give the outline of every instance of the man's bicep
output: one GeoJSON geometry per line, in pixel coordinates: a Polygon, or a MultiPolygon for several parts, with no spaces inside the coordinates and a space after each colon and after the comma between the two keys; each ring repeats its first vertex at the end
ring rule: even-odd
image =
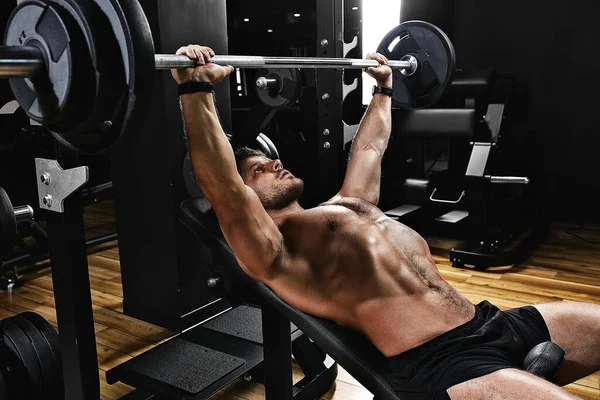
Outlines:
{"type": "Polygon", "coordinates": [[[343,185],[338,195],[344,197],[354,197],[362,199],[376,205],[379,199],[381,172],[381,154],[373,148],[367,148],[355,152],[351,157],[346,173],[343,185]]]}
{"type": "Polygon", "coordinates": [[[269,279],[274,272],[272,268],[275,260],[280,256],[283,248],[283,238],[277,226],[265,210],[256,194],[251,188],[244,186],[245,190],[243,194],[235,203],[213,207],[217,215],[221,228],[228,243],[234,252],[242,267],[249,275],[256,279],[269,279]]]}

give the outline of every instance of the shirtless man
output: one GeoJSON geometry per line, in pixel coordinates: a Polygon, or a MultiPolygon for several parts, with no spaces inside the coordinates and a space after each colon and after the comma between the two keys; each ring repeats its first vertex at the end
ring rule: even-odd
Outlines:
{"type": "MultiPolygon", "coordinates": [[[[354,140],[344,182],[339,192],[328,201],[312,209],[303,209],[298,202],[304,183],[282,167],[281,160],[270,160],[263,153],[241,150],[236,157],[220,125],[211,93],[199,91],[180,95],[193,169],[198,182],[213,207],[227,241],[235,253],[241,267],[249,276],[266,284],[289,304],[305,312],[332,320],[361,332],[389,359],[388,378],[401,398],[504,399],[566,399],[575,397],[562,388],[519,369],[527,352],[537,344],[551,339],[566,351],[566,360],[559,373],[558,384],[565,385],[600,369],[600,305],[564,302],[531,306],[502,312],[486,301],[475,306],[441,278],[424,239],[411,229],[387,217],[378,208],[382,159],[391,131],[391,98],[383,94],[375,94],[354,140]]],[[[176,51],[197,61],[197,67],[172,71],[174,79],[181,85],[191,81],[217,83],[233,71],[232,66],[219,66],[209,62],[215,53],[209,48],[191,44],[176,51]]],[[[382,54],[370,54],[381,66],[365,70],[381,86],[392,86],[391,70],[382,54]]]]}

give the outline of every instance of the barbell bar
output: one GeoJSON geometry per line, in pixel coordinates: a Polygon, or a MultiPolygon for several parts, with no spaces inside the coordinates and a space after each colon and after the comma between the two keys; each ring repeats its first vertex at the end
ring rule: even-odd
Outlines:
{"type": "MultiPolygon", "coordinates": [[[[332,69],[359,69],[371,67],[376,67],[380,65],[376,60],[343,58],[277,57],[247,56],[225,55],[215,55],[212,60],[213,63],[220,65],[230,65],[236,68],[260,68],[264,67],[293,68],[332,69]]],[[[155,59],[156,69],[160,70],[185,68],[195,66],[194,61],[185,56],[164,54],[156,54],[155,59]]],[[[407,74],[414,73],[418,67],[418,61],[413,56],[411,60],[390,60],[388,65],[393,69],[403,69],[408,70],[407,74]]]]}
{"type": "MultiPolygon", "coordinates": [[[[284,57],[243,56],[229,55],[214,55],[212,62],[219,65],[230,65],[236,68],[258,68],[267,67],[290,68],[360,69],[371,67],[376,67],[380,65],[376,60],[343,58],[306,58],[284,57]]],[[[44,66],[44,57],[42,53],[37,47],[29,46],[0,46],[0,78],[19,78],[35,76],[44,66]]],[[[196,66],[195,61],[183,55],[155,54],[155,64],[157,70],[181,69],[196,66]]],[[[388,65],[393,69],[402,69],[404,75],[409,76],[415,73],[418,68],[418,61],[414,56],[408,55],[406,60],[390,60],[388,65]]]]}

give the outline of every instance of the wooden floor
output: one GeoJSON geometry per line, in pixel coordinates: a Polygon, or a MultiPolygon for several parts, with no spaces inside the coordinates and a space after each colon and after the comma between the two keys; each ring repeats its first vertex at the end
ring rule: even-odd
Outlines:
{"type": "MultiPolygon", "coordinates": [[[[568,231],[576,227],[565,224],[555,224],[546,242],[533,253],[524,264],[510,267],[495,268],[484,272],[478,271],[453,269],[447,260],[449,249],[455,244],[441,239],[427,238],[442,276],[474,303],[486,299],[503,309],[517,307],[528,304],[566,300],[600,303],[600,239],[599,226],[592,230],[581,229],[574,231],[580,238],[573,237],[568,231]]],[[[91,249],[89,260],[90,281],[92,293],[102,399],[117,399],[133,389],[123,384],[108,385],[105,381],[105,371],[151,348],[175,334],[164,329],[123,315],[118,245],[114,242],[91,249]]],[[[28,310],[36,311],[56,326],[56,315],[54,305],[51,274],[47,264],[39,268],[24,275],[23,284],[11,292],[0,292],[0,319],[28,310]]],[[[113,205],[109,202],[87,208],[85,219],[87,236],[91,237],[115,231],[113,205]]],[[[322,399],[372,399],[370,393],[345,371],[340,370],[336,383],[322,399]]],[[[264,398],[264,390],[261,385],[239,379],[212,399],[246,399],[251,400],[264,398]]],[[[599,383],[600,374],[595,374],[567,387],[568,391],[587,399],[600,399],[599,383]]],[[[301,371],[295,366],[294,371],[295,382],[301,378],[301,371]]]]}

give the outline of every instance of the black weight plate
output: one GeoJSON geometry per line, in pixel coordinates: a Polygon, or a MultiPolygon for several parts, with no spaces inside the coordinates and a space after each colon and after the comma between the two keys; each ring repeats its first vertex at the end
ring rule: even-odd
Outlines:
{"type": "Polygon", "coordinates": [[[95,92],[89,90],[89,83],[96,79],[89,67],[89,59],[82,33],[74,19],[60,7],[43,1],[28,0],[19,4],[12,13],[5,30],[5,44],[11,46],[36,46],[42,53],[45,60],[45,69],[37,77],[11,79],[10,84],[16,99],[30,118],[51,129],[58,126],[75,127],[82,122],[91,103],[95,96],[95,92]]]}
{"type": "Polygon", "coordinates": [[[59,379],[58,373],[55,362],[54,355],[48,342],[42,335],[36,326],[35,326],[28,320],[20,315],[16,315],[8,319],[19,327],[28,337],[37,356],[42,372],[44,387],[45,398],[58,400],[63,398],[63,391],[58,389],[63,387],[62,379],[59,379]]]}
{"type": "Polygon", "coordinates": [[[410,76],[404,76],[400,70],[393,71],[394,87],[393,99],[396,106],[404,108],[418,108],[430,106],[440,99],[447,87],[451,83],[456,63],[456,57],[453,45],[450,40],[443,31],[434,25],[423,21],[409,21],[401,24],[392,30],[386,35],[378,46],[377,51],[391,60],[399,60],[406,55],[412,55],[418,60],[419,66],[416,72],[410,76]]]}
{"type": "MultiPolygon", "coordinates": [[[[59,334],[49,322],[39,314],[32,312],[24,312],[19,314],[21,317],[25,318],[32,323],[46,340],[54,357],[55,367],[58,379],[62,383],[63,377],[61,356],[59,338],[59,334]]],[[[62,385],[59,389],[61,393],[64,389],[62,385]]]]}
{"type": "Polygon", "coordinates": [[[41,368],[36,354],[28,337],[23,333],[21,329],[12,322],[7,319],[0,321],[0,331],[2,331],[3,338],[5,342],[12,344],[12,348],[19,357],[24,367],[24,372],[27,383],[25,387],[29,394],[28,399],[42,399],[43,378],[41,368]]]}
{"type": "Polygon", "coordinates": [[[13,250],[17,237],[17,225],[14,213],[14,209],[9,197],[4,189],[0,187],[0,257],[7,255],[13,250]]]}
{"type": "Polygon", "coordinates": [[[8,387],[7,389],[6,382],[2,373],[2,371],[0,371],[0,400],[9,400],[8,387]]]}
{"type": "MultiPolygon", "coordinates": [[[[151,29],[141,6],[137,0],[120,1],[116,0],[93,0],[106,16],[118,42],[121,60],[120,64],[124,67],[125,77],[123,84],[125,94],[120,102],[114,105],[114,112],[110,125],[106,128],[111,137],[121,138],[127,135],[133,135],[141,124],[151,99],[155,72],[155,52],[151,29]]],[[[112,63],[118,63],[114,59],[112,63]]]]}
{"type": "Polygon", "coordinates": [[[6,393],[8,399],[16,399],[23,398],[23,388],[27,387],[27,381],[25,375],[25,370],[21,361],[16,353],[12,344],[6,342],[0,337],[0,374],[4,382],[4,386],[1,390],[3,394],[6,393]]]}
{"type": "Polygon", "coordinates": [[[257,77],[264,77],[278,80],[277,87],[270,89],[260,89],[256,86],[256,92],[259,100],[269,107],[276,108],[282,108],[289,107],[297,101],[301,94],[302,89],[301,76],[301,72],[295,68],[273,68],[269,69],[260,69],[257,73],[257,77]]]}
{"type": "Polygon", "coordinates": [[[90,1],[64,0],[48,0],[54,5],[63,9],[76,21],[86,44],[86,54],[90,62],[89,69],[93,72],[94,78],[89,81],[89,92],[93,94],[93,100],[89,111],[81,123],[75,126],[71,124],[60,126],[53,125],[49,128],[54,137],[63,144],[79,152],[91,154],[105,150],[119,138],[119,132],[114,126],[114,121],[126,95],[124,83],[124,69],[120,59],[119,45],[116,38],[112,33],[111,25],[102,11],[95,3],[90,1]]]}

